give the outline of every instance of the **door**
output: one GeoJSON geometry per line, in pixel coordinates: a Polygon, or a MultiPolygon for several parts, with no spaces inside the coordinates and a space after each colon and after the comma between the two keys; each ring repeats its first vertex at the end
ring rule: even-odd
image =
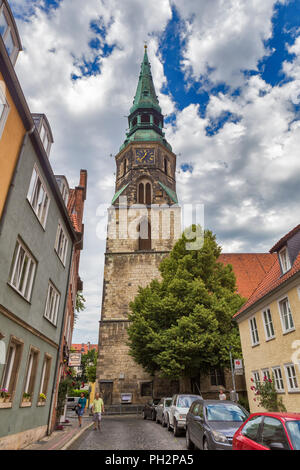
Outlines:
{"type": "Polygon", "coordinates": [[[290,450],[290,448],[286,435],[284,428],[280,420],[276,418],[268,416],[265,416],[263,423],[262,431],[261,435],[260,444],[272,450],[272,446],[280,444],[282,445],[282,450],[290,450]]]}
{"type": "Polygon", "coordinates": [[[259,443],[260,439],[260,433],[263,417],[264,416],[256,415],[249,419],[246,423],[242,429],[238,434],[236,438],[235,449],[238,450],[266,450],[266,448],[259,443]]]}
{"type": "Polygon", "coordinates": [[[113,382],[101,382],[100,380],[100,393],[102,394],[102,398],[104,403],[104,405],[110,405],[112,404],[113,392],[113,382]]]}

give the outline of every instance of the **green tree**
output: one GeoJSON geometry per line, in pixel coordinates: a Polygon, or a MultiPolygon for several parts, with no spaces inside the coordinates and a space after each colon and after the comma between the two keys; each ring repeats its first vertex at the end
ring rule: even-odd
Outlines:
{"type": "Polygon", "coordinates": [[[160,265],[162,281],[154,280],[145,288],[139,288],[139,293],[130,305],[131,311],[129,315],[130,325],[128,329],[130,353],[137,363],[142,365],[145,370],[152,374],[158,371],[161,376],[173,378],[189,377],[200,371],[205,373],[213,366],[225,367],[229,366],[228,345],[232,346],[232,352],[235,357],[241,357],[241,348],[238,328],[232,317],[245,301],[236,291],[236,281],[231,265],[225,266],[217,261],[221,253],[221,249],[211,231],[204,231],[202,248],[198,250],[187,250],[186,246],[188,241],[184,235],[178,240],[169,256],[160,265]]]}
{"type": "Polygon", "coordinates": [[[96,379],[94,380],[90,380],[90,378],[94,378],[95,375],[96,377],[96,367],[98,354],[96,350],[95,349],[91,349],[91,350],[81,356],[81,373],[78,377],[81,381],[86,383],[90,381],[94,383],[96,379]],[[93,374],[93,366],[95,369],[95,374],[93,374]]]}
{"type": "Polygon", "coordinates": [[[85,310],[85,304],[86,300],[84,297],[82,292],[78,291],[76,297],[76,302],[74,316],[74,323],[75,325],[78,318],[78,315],[80,312],[85,310]]]}

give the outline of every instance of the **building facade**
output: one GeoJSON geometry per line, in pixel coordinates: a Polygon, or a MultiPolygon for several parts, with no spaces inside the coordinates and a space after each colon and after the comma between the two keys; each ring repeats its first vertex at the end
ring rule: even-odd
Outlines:
{"type": "Polygon", "coordinates": [[[289,412],[299,412],[300,406],[300,226],[297,226],[283,238],[271,249],[271,253],[275,256],[273,265],[257,288],[235,317],[239,325],[244,361],[248,396],[251,412],[262,411],[254,391],[251,387],[258,382],[274,378],[276,390],[289,412]]]}
{"type": "Polygon", "coordinates": [[[163,132],[164,120],[156,95],[146,48],[134,102],[129,115],[129,130],[125,141],[116,157],[116,191],[109,214],[107,241],[105,257],[104,280],[101,318],[99,337],[99,352],[97,368],[97,384],[103,394],[106,404],[120,404],[123,393],[131,396],[132,403],[145,403],[152,395],[152,378],[128,355],[127,334],[129,304],[137,294],[139,286],[146,286],[152,279],[160,277],[159,266],[162,260],[171,250],[176,240],[181,235],[180,209],[177,204],[176,187],[176,157],[166,139],[163,132]]]}

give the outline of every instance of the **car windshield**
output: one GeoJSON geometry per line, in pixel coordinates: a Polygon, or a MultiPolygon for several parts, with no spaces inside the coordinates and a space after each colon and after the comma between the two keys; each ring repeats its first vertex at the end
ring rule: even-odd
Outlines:
{"type": "Polygon", "coordinates": [[[242,422],[246,420],[248,416],[246,414],[243,409],[236,405],[225,405],[221,403],[219,404],[210,404],[206,405],[206,409],[207,417],[208,421],[217,421],[238,422],[242,422]]]}
{"type": "Polygon", "coordinates": [[[288,430],[295,450],[300,450],[300,421],[298,420],[294,420],[292,421],[288,421],[286,422],[286,426],[288,430]]]}
{"type": "Polygon", "coordinates": [[[165,399],[164,406],[166,407],[170,407],[172,403],[172,399],[167,399],[166,401],[165,399]]]}
{"type": "Polygon", "coordinates": [[[199,396],[185,395],[187,396],[182,396],[178,397],[177,406],[177,407],[182,408],[190,408],[191,404],[196,400],[199,399],[199,396]]]}

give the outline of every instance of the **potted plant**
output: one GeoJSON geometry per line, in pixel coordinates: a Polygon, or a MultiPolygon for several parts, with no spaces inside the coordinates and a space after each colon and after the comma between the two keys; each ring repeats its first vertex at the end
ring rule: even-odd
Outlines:
{"type": "Polygon", "coordinates": [[[31,398],[31,394],[26,392],[24,392],[23,395],[23,402],[30,402],[31,398]]]}
{"type": "Polygon", "coordinates": [[[45,402],[47,397],[46,396],[44,393],[40,393],[39,397],[39,401],[43,403],[45,402]]]}

